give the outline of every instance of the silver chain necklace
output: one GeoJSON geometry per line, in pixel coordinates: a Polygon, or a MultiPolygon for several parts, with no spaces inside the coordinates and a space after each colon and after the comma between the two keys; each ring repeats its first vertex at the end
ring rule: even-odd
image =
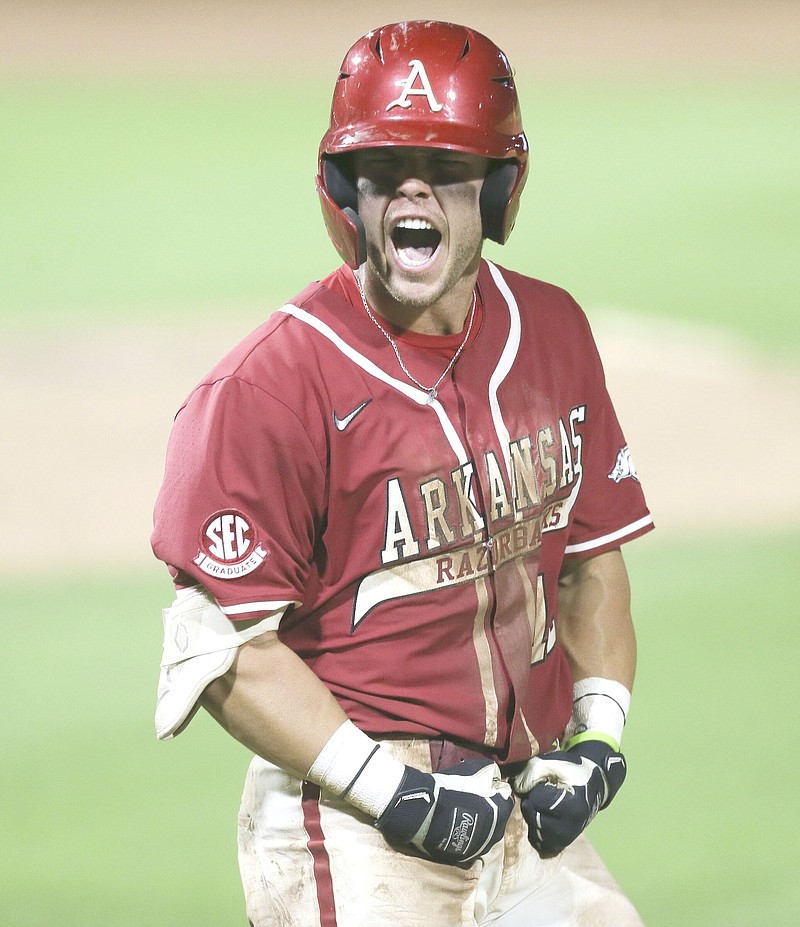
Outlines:
{"type": "Polygon", "coordinates": [[[422,390],[428,394],[426,404],[432,404],[437,398],[438,394],[437,389],[454,365],[469,340],[475,316],[477,299],[476,293],[474,289],[467,329],[463,340],[441,375],[432,387],[426,387],[410,373],[401,356],[398,345],[390,333],[380,323],[368,304],[361,282],[357,273],[353,273],[366,312],[371,320],[388,341],[393,350],[399,364],[406,377],[422,390]]]}

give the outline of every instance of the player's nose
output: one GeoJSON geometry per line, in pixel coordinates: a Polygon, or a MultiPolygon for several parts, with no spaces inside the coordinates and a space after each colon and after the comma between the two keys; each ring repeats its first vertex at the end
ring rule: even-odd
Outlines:
{"type": "Polygon", "coordinates": [[[399,160],[396,173],[397,187],[398,192],[408,196],[429,195],[435,182],[434,167],[425,153],[408,153],[399,160]]]}
{"type": "Polygon", "coordinates": [[[397,186],[397,191],[398,195],[411,199],[423,198],[430,196],[432,192],[429,180],[415,174],[411,174],[400,181],[397,186]]]}

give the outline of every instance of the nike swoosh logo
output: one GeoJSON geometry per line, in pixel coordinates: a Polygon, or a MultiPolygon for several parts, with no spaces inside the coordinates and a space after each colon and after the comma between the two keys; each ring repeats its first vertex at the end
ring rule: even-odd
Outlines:
{"type": "Polygon", "coordinates": [[[373,399],[367,399],[348,414],[341,419],[334,410],[333,415],[334,424],[338,431],[343,432],[355,418],[373,399]]]}

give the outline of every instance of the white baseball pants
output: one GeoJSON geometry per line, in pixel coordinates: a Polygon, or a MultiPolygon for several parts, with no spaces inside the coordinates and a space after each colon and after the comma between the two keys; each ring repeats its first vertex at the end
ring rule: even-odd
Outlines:
{"type": "MultiPolygon", "coordinates": [[[[390,847],[368,818],[349,805],[257,757],[248,771],[239,818],[239,861],[251,927],[534,927],[643,927],[641,919],[584,836],[554,860],[541,860],[527,841],[527,828],[517,803],[503,839],[486,856],[465,869],[432,862],[390,847]]],[[[427,740],[383,741],[402,762],[428,771],[432,768],[427,740]]]]}

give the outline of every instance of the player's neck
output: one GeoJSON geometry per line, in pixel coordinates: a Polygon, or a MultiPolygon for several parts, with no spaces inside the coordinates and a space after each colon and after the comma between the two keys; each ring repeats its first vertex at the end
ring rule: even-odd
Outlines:
{"type": "Polygon", "coordinates": [[[357,273],[365,296],[371,308],[380,320],[399,330],[430,335],[451,335],[463,331],[472,305],[477,272],[464,276],[448,291],[429,304],[402,301],[394,297],[380,282],[376,282],[362,267],[357,273]]]}

